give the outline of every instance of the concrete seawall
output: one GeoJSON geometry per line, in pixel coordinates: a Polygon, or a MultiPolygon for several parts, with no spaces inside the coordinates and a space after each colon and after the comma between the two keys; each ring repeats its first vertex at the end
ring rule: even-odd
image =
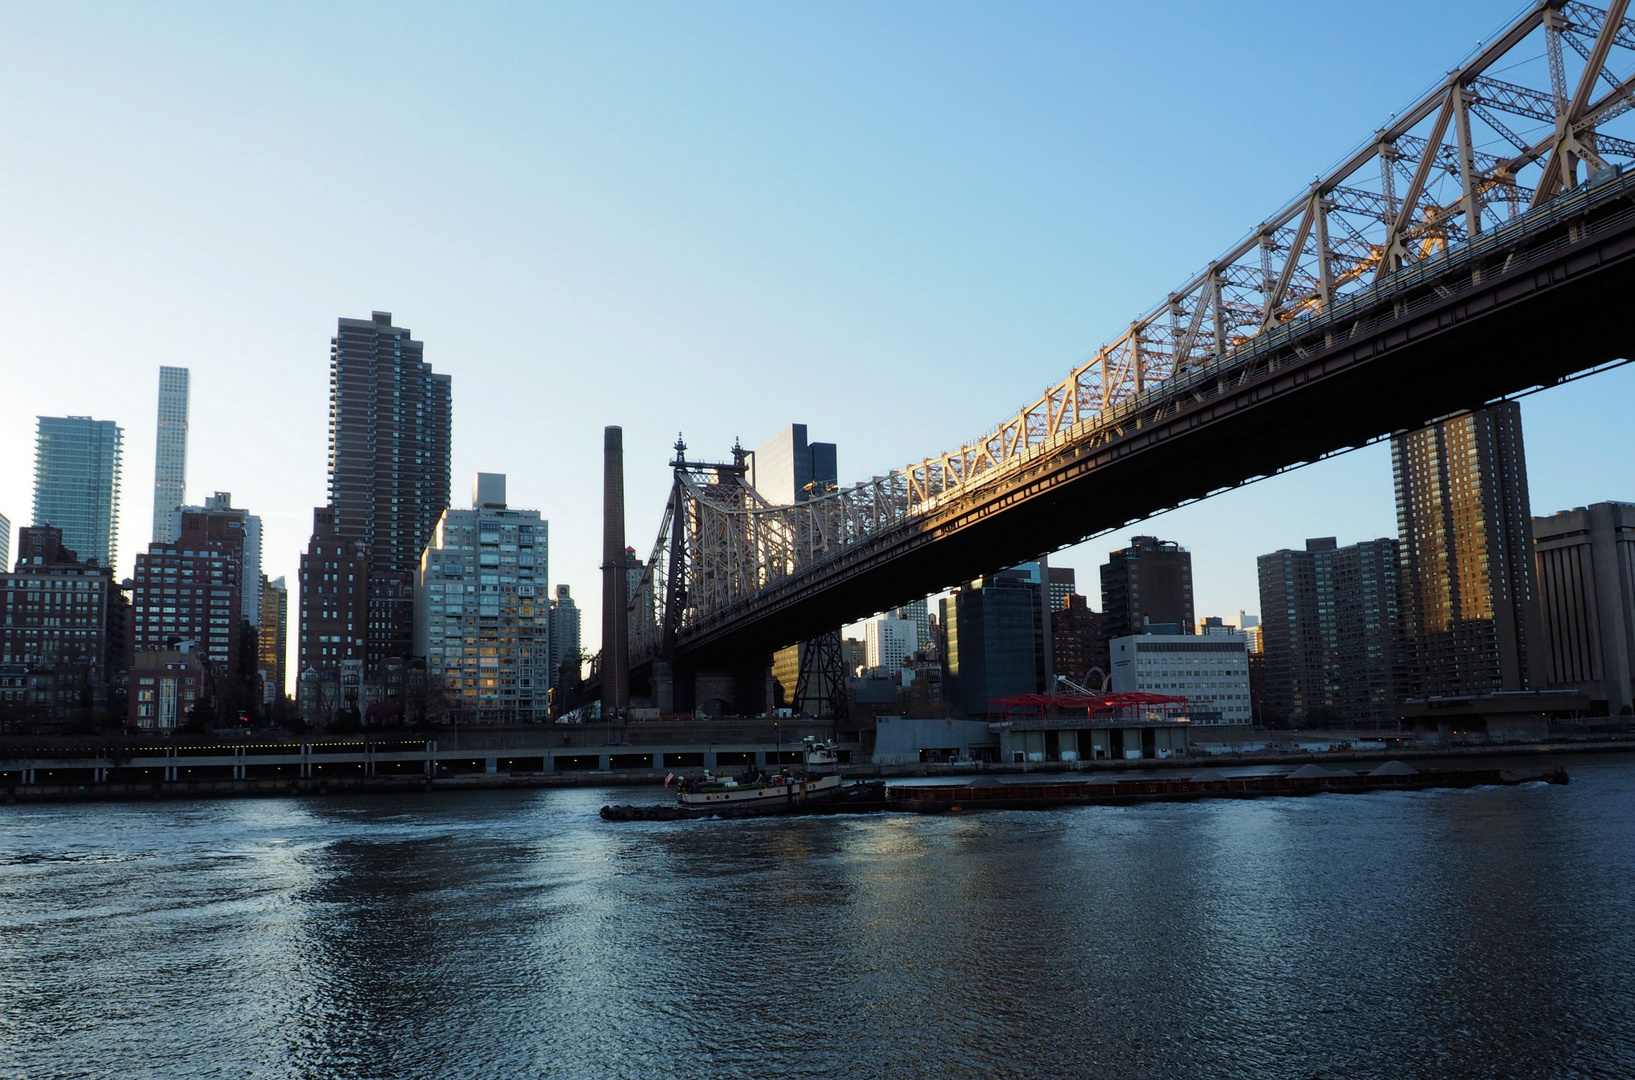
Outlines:
{"type": "MultiPolygon", "coordinates": [[[[0,801],[24,802],[302,796],[350,793],[389,793],[657,785],[669,774],[777,765],[779,749],[737,743],[704,749],[618,746],[553,748],[518,746],[507,748],[441,747],[439,739],[414,744],[362,742],[173,745],[168,747],[0,747],[0,801]]],[[[1165,759],[999,764],[842,765],[841,772],[849,778],[898,778],[1145,771],[1195,771],[1201,768],[1243,768],[1316,762],[1339,765],[1395,759],[1418,762],[1529,760],[1567,756],[1635,753],[1635,738],[1613,740],[1375,750],[1195,755],[1165,759]]],[[[787,761],[794,763],[798,751],[783,749],[787,761]]]]}

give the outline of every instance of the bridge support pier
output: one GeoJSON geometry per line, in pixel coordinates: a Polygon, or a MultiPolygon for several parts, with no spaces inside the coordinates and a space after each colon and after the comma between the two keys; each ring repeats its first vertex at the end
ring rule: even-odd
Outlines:
{"type": "Polygon", "coordinates": [[[683,710],[677,708],[675,671],[673,664],[660,660],[653,660],[651,667],[650,681],[654,707],[660,714],[669,715],[683,710]]]}
{"type": "Polygon", "coordinates": [[[773,681],[770,657],[762,656],[697,667],[684,662],[672,663],[654,660],[650,676],[654,706],[663,714],[688,714],[700,711],[711,717],[727,715],[754,716],[769,713],[773,707],[773,681]]]}

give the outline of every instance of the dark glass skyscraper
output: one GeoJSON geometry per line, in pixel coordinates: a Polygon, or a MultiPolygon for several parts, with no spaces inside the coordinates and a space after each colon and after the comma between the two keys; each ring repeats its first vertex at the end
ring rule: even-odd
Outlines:
{"type": "Polygon", "coordinates": [[[340,318],[331,353],[330,461],[330,502],[341,539],[363,544],[369,576],[366,660],[372,673],[381,658],[408,656],[413,645],[412,577],[439,518],[450,502],[451,393],[449,376],[435,374],[423,358],[423,344],[411,338],[409,329],[393,326],[390,312],[374,312],[369,320],[340,318]]]}
{"type": "Polygon", "coordinates": [[[1533,544],[1520,410],[1517,402],[1506,402],[1391,439],[1400,543],[1404,624],[1409,653],[1410,694],[1453,696],[1537,688],[1543,686],[1543,634],[1534,583],[1533,544]]]}
{"type": "Polygon", "coordinates": [[[943,695],[954,715],[984,716],[991,700],[1046,690],[1053,658],[1047,658],[1047,584],[1037,581],[1037,564],[1028,564],[1035,569],[1017,568],[988,576],[964,586],[940,601],[940,621],[945,642],[941,658],[943,695]]]}

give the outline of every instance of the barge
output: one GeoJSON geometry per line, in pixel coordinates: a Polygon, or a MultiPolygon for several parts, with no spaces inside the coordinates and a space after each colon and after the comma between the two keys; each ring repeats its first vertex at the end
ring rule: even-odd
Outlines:
{"type": "Polygon", "coordinates": [[[1286,774],[1232,776],[1222,769],[1207,769],[1186,779],[1144,778],[1014,784],[988,775],[964,783],[927,785],[860,782],[840,788],[833,798],[816,802],[777,801],[772,804],[689,806],[685,804],[637,806],[603,806],[600,816],[612,821],[696,819],[706,817],[730,818],[784,814],[864,813],[888,810],[928,813],[1005,809],[1038,810],[1072,806],[1121,806],[1160,802],[1182,802],[1216,798],[1252,798],[1502,786],[1515,786],[1532,783],[1566,784],[1569,776],[1564,768],[1418,770],[1394,760],[1366,774],[1307,765],[1286,774]]]}
{"type": "Polygon", "coordinates": [[[1042,809],[1081,805],[1121,806],[1152,802],[1179,802],[1210,798],[1255,798],[1271,796],[1304,796],[1325,793],[1365,793],[1386,790],[1408,791],[1487,786],[1511,786],[1539,782],[1562,785],[1569,781],[1565,768],[1527,769],[1472,769],[1419,771],[1399,762],[1390,762],[1366,774],[1309,765],[1284,775],[1225,776],[1223,770],[1208,770],[1189,779],[1146,778],[1038,783],[986,782],[938,785],[892,785],[886,789],[886,802],[891,809],[925,813],[988,809],[1042,809]]]}

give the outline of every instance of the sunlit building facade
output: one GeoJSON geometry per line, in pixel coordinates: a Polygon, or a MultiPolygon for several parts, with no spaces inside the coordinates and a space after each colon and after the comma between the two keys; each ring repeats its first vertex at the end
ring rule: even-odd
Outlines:
{"type": "Polygon", "coordinates": [[[905,618],[881,617],[868,621],[865,625],[865,638],[867,653],[867,663],[870,668],[892,671],[902,666],[904,659],[911,659],[918,646],[918,629],[915,622],[905,618]]]}
{"type": "Polygon", "coordinates": [[[263,575],[260,598],[261,615],[258,630],[258,666],[263,682],[265,704],[269,704],[285,693],[288,617],[288,592],[285,578],[281,576],[270,580],[263,575]]]}
{"type": "Polygon", "coordinates": [[[1167,635],[1151,634],[1120,637],[1110,642],[1111,684],[1114,693],[1148,693],[1187,698],[1187,716],[1193,723],[1238,725],[1251,723],[1251,705],[1246,643],[1241,635],[1167,635]]]}
{"type": "Polygon", "coordinates": [[[1533,542],[1520,405],[1512,400],[1391,439],[1399,533],[1408,694],[1412,696],[1458,696],[1541,688],[1544,684],[1542,626],[1534,583],[1533,542]]]}

